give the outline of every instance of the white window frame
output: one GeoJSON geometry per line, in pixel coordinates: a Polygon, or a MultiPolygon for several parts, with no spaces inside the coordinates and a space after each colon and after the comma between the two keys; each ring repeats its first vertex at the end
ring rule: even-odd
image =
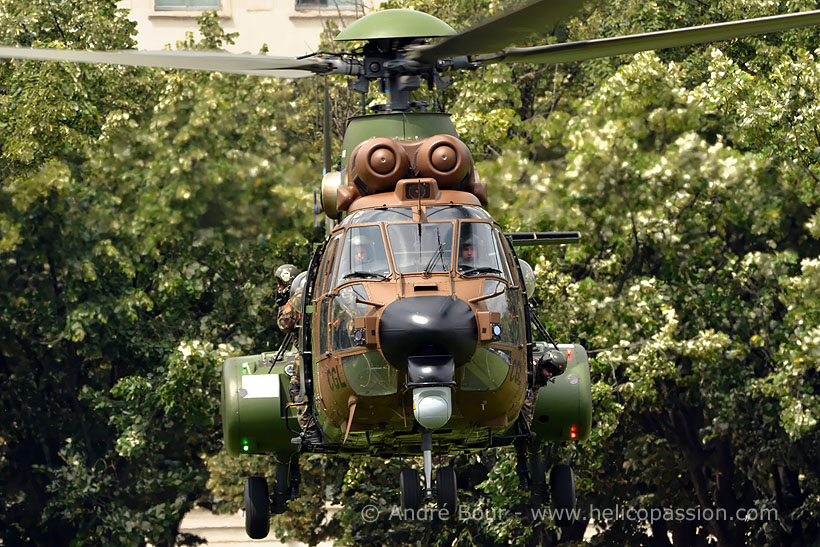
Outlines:
{"type": "Polygon", "coordinates": [[[294,0],[294,8],[296,12],[315,11],[334,11],[351,12],[358,11],[363,5],[362,0],[326,0],[327,5],[320,5],[321,0],[294,0]],[[300,1],[311,1],[311,3],[300,5],[300,1]]]}
{"type": "Polygon", "coordinates": [[[206,8],[202,9],[198,8],[170,10],[164,9],[157,9],[156,0],[150,0],[151,10],[148,17],[155,18],[195,18],[201,16],[204,12],[216,11],[218,17],[223,18],[230,18],[232,13],[232,0],[220,0],[220,7],[217,11],[212,8],[206,8]]]}

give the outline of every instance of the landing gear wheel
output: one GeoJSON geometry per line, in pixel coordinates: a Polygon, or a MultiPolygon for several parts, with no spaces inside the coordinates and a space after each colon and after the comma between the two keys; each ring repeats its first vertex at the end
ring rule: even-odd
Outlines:
{"type": "Polygon", "coordinates": [[[571,525],[574,519],[572,513],[575,507],[576,499],[574,474],[570,465],[564,464],[555,464],[550,471],[550,490],[553,509],[556,510],[555,519],[556,526],[565,527],[571,525]]]}
{"type": "Polygon", "coordinates": [[[455,469],[451,466],[438,467],[437,474],[437,501],[439,510],[446,510],[448,517],[454,516],[457,509],[457,483],[455,469]]]}
{"type": "Polygon", "coordinates": [[[417,511],[421,505],[422,497],[422,491],[420,483],[420,476],[418,470],[406,468],[401,471],[400,478],[400,488],[401,506],[403,511],[410,509],[417,511]]]}
{"type": "Polygon", "coordinates": [[[270,525],[270,501],[267,482],[264,477],[248,477],[245,482],[244,492],[245,512],[245,527],[247,535],[252,539],[262,539],[268,536],[270,525]]]}

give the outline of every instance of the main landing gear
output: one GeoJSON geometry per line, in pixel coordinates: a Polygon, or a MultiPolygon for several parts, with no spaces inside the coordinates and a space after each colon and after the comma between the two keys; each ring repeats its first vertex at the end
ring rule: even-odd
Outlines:
{"type": "Polygon", "coordinates": [[[261,539],[267,537],[270,527],[270,500],[267,482],[264,477],[254,476],[246,479],[244,490],[245,514],[245,527],[247,535],[253,539],[261,539]]]}
{"type": "Polygon", "coordinates": [[[406,468],[401,471],[400,478],[400,494],[402,511],[418,511],[425,498],[430,499],[435,495],[439,511],[442,516],[444,510],[450,518],[454,515],[457,509],[458,498],[456,473],[452,466],[439,466],[436,471],[436,490],[432,486],[432,430],[422,430],[422,446],[424,466],[424,487],[422,487],[420,472],[414,469],[406,468]]]}
{"type": "Polygon", "coordinates": [[[247,478],[245,482],[244,494],[245,508],[245,527],[247,535],[252,539],[263,539],[269,534],[270,526],[270,515],[284,513],[287,508],[287,503],[297,492],[300,479],[298,464],[298,458],[294,456],[289,462],[276,464],[276,475],[272,496],[269,492],[268,484],[265,477],[256,476],[247,478]]]}
{"type": "Polygon", "coordinates": [[[574,511],[576,503],[575,481],[573,470],[569,464],[552,464],[552,456],[548,446],[540,445],[533,439],[516,442],[517,460],[516,469],[522,488],[528,488],[531,494],[530,503],[535,508],[545,505],[548,499],[551,499],[554,521],[558,527],[568,527],[574,520],[574,511]],[[547,472],[549,467],[549,488],[547,488],[547,472]]]}

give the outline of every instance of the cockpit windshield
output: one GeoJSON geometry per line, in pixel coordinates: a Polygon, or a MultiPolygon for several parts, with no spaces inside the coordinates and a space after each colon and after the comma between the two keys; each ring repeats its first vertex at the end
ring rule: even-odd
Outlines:
{"type": "Polygon", "coordinates": [[[405,222],[413,219],[412,209],[408,207],[396,207],[388,208],[384,208],[368,209],[355,212],[349,215],[342,221],[341,225],[374,223],[379,222],[405,222]]]}
{"type": "Polygon", "coordinates": [[[333,287],[355,280],[383,281],[390,277],[391,269],[383,232],[385,228],[392,252],[394,267],[399,274],[450,272],[453,266],[454,253],[456,270],[460,276],[497,276],[508,280],[512,279],[500,240],[500,233],[491,223],[480,220],[447,220],[418,223],[408,222],[349,226],[345,232],[339,251],[338,265],[334,277],[333,287]]]}
{"type": "Polygon", "coordinates": [[[391,246],[393,251],[395,265],[400,273],[426,272],[427,273],[449,271],[451,267],[451,260],[453,244],[453,222],[429,222],[424,224],[416,223],[410,223],[394,224],[387,227],[391,246]]]}
{"type": "Polygon", "coordinates": [[[354,279],[368,279],[383,280],[389,277],[390,271],[380,226],[376,225],[351,227],[347,230],[342,249],[336,280],[336,285],[354,279]]]}
{"type": "Polygon", "coordinates": [[[437,221],[455,219],[467,219],[490,220],[491,218],[489,214],[481,208],[473,206],[449,205],[444,206],[427,206],[426,213],[428,219],[437,221]]]}
{"type": "Polygon", "coordinates": [[[461,222],[457,270],[461,275],[468,276],[486,274],[492,274],[509,278],[504,262],[503,255],[500,249],[491,224],[482,222],[461,222]]]}

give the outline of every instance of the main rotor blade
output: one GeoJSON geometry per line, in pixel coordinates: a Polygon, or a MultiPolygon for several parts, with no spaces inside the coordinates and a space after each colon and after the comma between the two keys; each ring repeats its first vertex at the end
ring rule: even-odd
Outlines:
{"type": "Polygon", "coordinates": [[[303,60],[285,57],[271,57],[263,55],[235,54],[218,51],[142,51],[130,50],[108,51],[88,51],[35,48],[0,47],[0,58],[111,64],[134,66],[211,71],[292,78],[311,75],[313,73],[325,73],[331,70],[328,64],[315,59],[303,60]]]}
{"type": "Polygon", "coordinates": [[[494,56],[479,56],[476,60],[487,63],[501,62],[562,63],[581,61],[594,58],[636,53],[642,51],[682,46],[730,39],[816,25],[820,24],[820,10],[804,12],[737,21],[648,33],[586,41],[581,41],[525,48],[513,48],[494,56]]]}
{"type": "Polygon", "coordinates": [[[410,57],[430,62],[443,58],[484,53],[493,53],[501,51],[504,47],[516,41],[524,39],[535,32],[551,30],[557,22],[568,17],[580,9],[586,0],[537,0],[521,8],[503,13],[484,20],[436,44],[419,47],[410,53],[410,57]]]}

